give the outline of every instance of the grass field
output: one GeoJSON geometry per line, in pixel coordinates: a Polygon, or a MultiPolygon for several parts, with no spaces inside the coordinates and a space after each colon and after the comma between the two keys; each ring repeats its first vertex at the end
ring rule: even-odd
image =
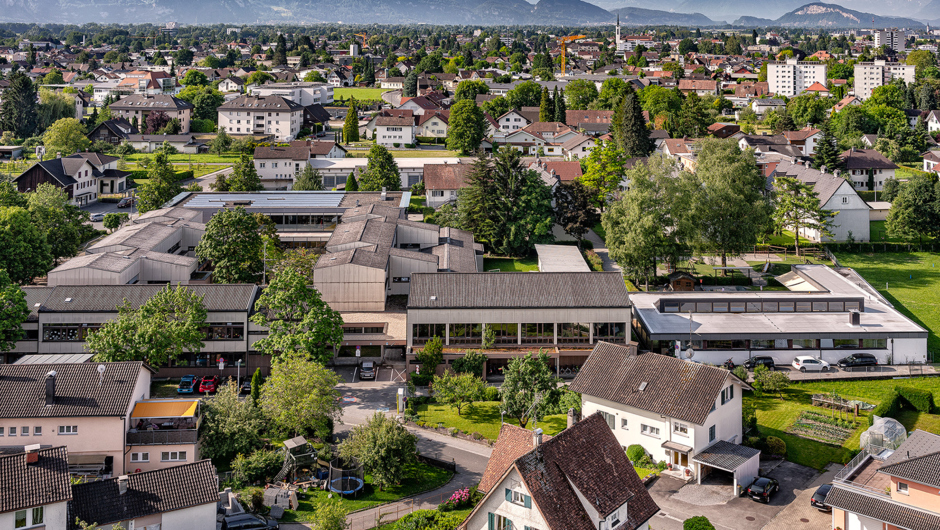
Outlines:
{"type": "MultiPolygon", "coordinates": [[[[775,234],[769,237],[766,243],[767,244],[775,246],[793,246],[795,243],[795,234],[791,231],[783,231],[781,235],[777,235],[775,234]]],[[[812,242],[802,236],[800,239],[800,245],[813,246],[812,242]]]]}
{"type": "MultiPolygon", "coordinates": [[[[843,253],[836,254],[841,264],[854,269],[904,314],[929,331],[928,340],[928,350],[935,353],[940,351],[940,337],[937,332],[940,328],[940,253],[843,253]]],[[[904,361],[900,358],[895,361],[904,361]]]]}
{"type": "Polygon", "coordinates": [[[593,227],[592,226],[592,231],[599,237],[606,242],[606,233],[602,223],[598,223],[598,224],[593,227]]]}
{"type": "MultiPolygon", "coordinates": [[[[388,151],[396,158],[444,158],[457,157],[458,153],[454,151],[444,150],[396,150],[392,149],[388,151]]],[[[362,158],[367,158],[369,150],[350,150],[351,157],[362,158]]]]}
{"type": "Polygon", "coordinates": [[[352,96],[358,100],[377,100],[381,99],[381,94],[389,90],[388,89],[374,88],[358,88],[343,87],[339,88],[334,88],[334,100],[343,99],[348,99],[352,96]]]}
{"type": "Polygon", "coordinates": [[[516,272],[523,271],[525,272],[538,271],[538,263],[537,258],[484,258],[484,271],[489,271],[494,269],[498,269],[503,272],[516,272]]]}
{"type": "MultiPolygon", "coordinates": [[[[212,173],[231,166],[229,163],[225,165],[193,165],[194,177],[198,178],[210,173],[212,173]]],[[[174,164],[175,171],[188,171],[191,167],[187,164],[174,164]]],[[[126,171],[133,171],[144,170],[144,168],[140,167],[136,164],[128,164],[126,171]]],[[[139,183],[144,179],[138,179],[137,182],[139,183]]]]}
{"type": "MultiPolygon", "coordinates": [[[[170,155],[170,162],[178,164],[185,163],[233,163],[240,160],[241,155],[234,153],[228,153],[220,155],[209,153],[201,153],[199,154],[178,154],[170,155]]],[[[154,155],[151,153],[135,153],[124,157],[125,160],[130,163],[138,161],[145,158],[152,159],[154,155]]]]}
{"type": "Polygon", "coordinates": [[[186,395],[181,395],[176,392],[180,379],[170,379],[172,380],[160,381],[152,381],[150,389],[151,398],[175,398],[181,396],[186,397],[186,395]]]}
{"type": "MultiPolygon", "coordinates": [[[[874,243],[881,242],[888,242],[917,243],[921,240],[917,238],[910,238],[896,237],[888,235],[886,227],[886,221],[870,221],[870,241],[874,243]]],[[[928,242],[933,241],[933,238],[925,237],[922,242],[928,242]]]]}
{"type": "MultiPolygon", "coordinates": [[[[471,434],[477,432],[487,439],[495,441],[497,439],[501,424],[500,409],[500,402],[476,402],[471,408],[463,407],[461,415],[457,415],[456,409],[447,405],[433,404],[417,406],[416,412],[421,421],[425,421],[433,427],[438,423],[443,423],[445,427],[454,427],[471,434]]],[[[566,428],[567,424],[567,414],[545,416],[543,420],[538,422],[538,426],[544,430],[545,434],[554,435],[566,428]]],[[[508,417],[504,419],[507,423],[513,420],[508,417]]]]}

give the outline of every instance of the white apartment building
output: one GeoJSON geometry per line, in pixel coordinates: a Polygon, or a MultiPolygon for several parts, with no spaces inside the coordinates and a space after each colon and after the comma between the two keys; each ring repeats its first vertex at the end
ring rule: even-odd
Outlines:
{"type": "Polygon", "coordinates": [[[802,62],[795,59],[789,59],[785,62],[774,62],[768,63],[767,79],[770,93],[788,97],[793,97],[801,94],[814,83],[818,82],[825,86],[827,80],[826,78],[827,68],[825,63],[811,62],[802,62]]]}
{"type": "Polygon", "coordinates": [[[258,96],[244,95],[227,102],[218,108],[218,125],[228,133],[235,135],[273,135],[278,142],[289,142],[296,138],[302,126],[304,107],[300,104],[282,96],[258,96]]]}
{"type": "Polygon", "coordinates": [[[906,32],[902,31],[885,29],[874,32],[874,38],[875,48],[883,45],[892,50],[899,52],[905,51],[906,32]]]}
{"type": "Polygon", "coordinates": [[[401,147],[407,144],[411,144],[415,143],[415,128],[413,119],[402,117],[390,117],[382,116],[377,118],[374,136],[377,143],[390,148],[395,147],[401,147]]]}
{"type": "Polygon", "coordinates": [[[328,84],[311,82],[291,82],[289,83],[270,83],[260,86],[252,86],[249,90],[249,94],[256,96],[268,97],[269,96],[280,96],[288,99],[303,106],[307,106],[315,104],[325,105],[329,105],[333,103],[333,95],[334,87],[328,84]]]}
{"type": "Polygon", "coordinates": [[[883,60],[876,60],[872,62],[857,63],[854,68],[854,86],[855,96],[862,100],[868,99],[875,88],[890,83],[895,79],[902,79],[906,83],[913,83],[915,79],[915,66],[896,63],[888,63],[883,60]]]}

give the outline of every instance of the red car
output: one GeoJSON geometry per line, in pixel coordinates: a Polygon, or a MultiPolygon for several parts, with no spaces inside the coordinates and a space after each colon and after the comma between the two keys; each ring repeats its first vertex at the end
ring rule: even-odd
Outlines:
{"type": "Polygon", "coordinates": [[[200,382],[198,392],[201,393],[212,393],[216,392],[219,380],[218,376],[204,376],[200,382]]]}

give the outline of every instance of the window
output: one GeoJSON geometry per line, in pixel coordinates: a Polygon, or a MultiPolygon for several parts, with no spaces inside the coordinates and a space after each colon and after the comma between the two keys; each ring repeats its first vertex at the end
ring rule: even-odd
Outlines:
{"type": "Polygon", "coordinates": [[[599,411],[603,418],[604,418],[608,425],[612,430],[615,429],[615,417],[614,415],[604,411],[599,411]]]}
{"type": "Polygon", "coordinates": [[[204,330],[206,334],[206,340],[241,340],[244,336],[244,324],[240,323],[210,323],[204,330]]]}
{"type": "Polygon", "coordinates": [[[897,485],[897,491],[902,494],[906,494],[905,495],[909,494],[909,487],[907,483],[902,482],[898,482],[897,485]]]}
{"type": "Polygon", "coordinates": [[[45,324],[42,326],[43,334],[42,340],[48,342],[81,342],[85,341],[88,335],[100,328],[100,324],[45,324]]]}
{"type": "Polygon", "coordinates": [[[74,435],[78,434],[77,430],[77,426],[58,426],[58,435],[74,435]]]}
{"type": "Polygon", "coordinates": [[[186,451],[171,451],[169,452],[161,452],[161,461],[186,461],[186,451]]]}
{"type": "Polygon", "coordinates": [[[507,518],[503,516],[492,513],[488,513],[489,518],[488,525],[488,530],[513,530],[513,525],[511,521],[507,518]]]}
{"type": "Polygon", "coordinates": [[[14,519],[14,528],[17,529],[25,528],[42,525],[44,522],[44,507],[39,507],[15,512],[14,519]]]}
{"type": "Polygon", "coordinates": [[[621,421],[621,428],[624,430],[628,430],[628,419],[626,418],[622,418],[621,421]]]}
{"type": "Polygon", "coordinates": [[[17,435],[17,428],[15,427],[10,427],[9,430],[9,436],[13,437],[17,435]]]}
{"type": "Polygon", "coordinates": [[[131,453],[131,462],[149,462],[149,452],[139,452],[137,453],[131,453]]]}
{"type": "Polygon", "coordinates": [[[722,390],[721,395],[721,404],[723,405],[733,400],[734,396],[734,387],[735,386],[731,385],[722,390]]]}
{"type": "Polygon", "coordinates": [[[649,426],[641,423],[641,433],[650,436],[658,438],[660,435],[660,429],[656,427],[649,426]]]}
{"type": "Polygon", "coordinates": [[[265,168],[265,164],[264,162],[260,162],[259,164],[259,168],[265,168]]]}
{"type": "Polygon", "coordinates": [[[688,437],[688,425],[683,423],[674,422],[673,426],[674,433],[684,436],[688,437]]]}
{"type": "Polygon", "coordinates": [[[717,426],[713,425],[709,427],[709,442],[713,442],[716,438],[716,427],[717,426]]]}
{"type": "Polygon", "coordinates": [[[36,436],[42,436],[42,427],[40,426],[35,426],[33,429],[33,435],[36,436]]]}
{"type": "Polygon", "coordinates": [[[5,433],[3,432],[5,431],[4,427],[0,427],[0,437],[3,437],[5,433]]]}
{"type": "Polygon", "coordinates": [[[29,436],[29,428],[28,426],[24,426],[20,428],[21,436],[29,436]]]}
{"type": "Polygon", "coordinates": [[[792,339],[792,348],[797,349],[813,349],[817,348],[816,339],[792,339]]]}

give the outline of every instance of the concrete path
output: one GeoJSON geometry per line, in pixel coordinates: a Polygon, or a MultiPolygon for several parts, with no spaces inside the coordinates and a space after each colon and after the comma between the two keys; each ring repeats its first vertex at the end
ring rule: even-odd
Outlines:
{"type": "Polygon", "coordinates": [[[602,259],[604,271],[615,271],[619,272],[623,269],[610,258],[606,244],[593,230],[588,230],[584,238],[588,240],[594,245],[594,251],[602,259]]]}

